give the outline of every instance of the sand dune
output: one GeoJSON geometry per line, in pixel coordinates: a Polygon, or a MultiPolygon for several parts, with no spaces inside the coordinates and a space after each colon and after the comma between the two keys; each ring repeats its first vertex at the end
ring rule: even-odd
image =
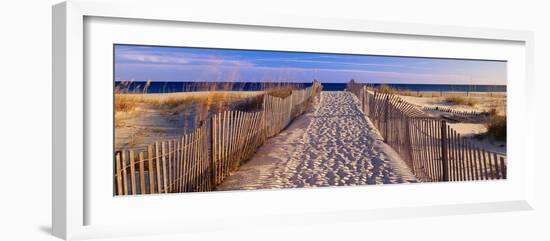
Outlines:
{"type": "Polygon", "coordinates": [[[417,181],[408,168],[395,151],[383,142],[381,136],[360,110],[357,98],[349,92],[338,92],[322,92],[321,102],[313,112],[302,115],[280,134],[269,140],[258,151],[254,157],[224,181],[217,189],[222,190],[311,187],[375,184],[404,183],[417,181]]]}
{"type": "MultiPolygon", "coordinates": [[[[129,148],[136,150],[144,150],[147,145],[159,140],[176,139],[193,130],[197,127],[198,111],[205,108],[197,104],[214,95],[225,108],[232,109],[235,105],[248,98],[257,97],[265,92],[259,91],[199,91],[197,92],[157,93],[139,94],[119,94],[124,98],[130,98],[135,101],[136,108],[128,112],[115,112],[116,125],[115,132],[115,147],[117,150],[129,148]],[[170,105],[164,102],[172,102],[170,105]]],[[[214,109],[219,106],[213,106],[214,109]]]]}
{"type": "Polygon", "coordinates": [[[438,95],[429,95],[428,92],[419,92],[424,96],[423,97],[399,95],[404,100],[415,105],[425,107],[435,107],[450,108],[454,110],[467,112],[471,111],[478,112],[489,112],[494,109],[496,110],[498,114],[502,115],[506,114],[506,93],[480,92],[470,93],[470,96],[467,96],[463,93],[447,93],[443,96],[459,96],[465,99],[470,99],[476,104],[472,106],[451,104],[445,101],[445,97],[441,97],[438,95]]]}
{"type": "MultiPolygon", "coordinates": [[[[422,107],[437,107],[450,108],[459,111],[489,112],[494,108],[498,115],[506,115],[506,93],[488,93],[478,92],[470,93],[470,97],[465,97],[465,94],[455,93],[455,96],[461,96],[465,98],[472,98],[475,102],[475,106],[461,105],[447,103],[443,97],[432,97],[424,92],[420,92],[424,95],[423,97],[407,96],[399,96],[404,100],[412,104],[422,107]]],[[[447,123],[462,136],[466,138],[477,146],[490,151],[505,154],[507,149],[505,141],[492,141],[487,138],[481,139],[475,138],[476,135],[488,132],[486,124],[487,116],[472,116],[468,118],[455,118],[455,115],[444,111],[428,110],[424,110],[427,114],[433,117],[442,117],[448,120],[456,120],[447,123]]]]}

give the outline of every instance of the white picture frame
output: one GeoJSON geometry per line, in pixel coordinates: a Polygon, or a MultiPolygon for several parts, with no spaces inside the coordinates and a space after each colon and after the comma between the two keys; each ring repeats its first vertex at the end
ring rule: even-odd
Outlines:
{"type": "MultiPolygon", "coordinates": [[[[407,205],[398,202],[391,206],[382,206],[368,209],[353,205],[344,209],[323,211],[314,205],[303,210],[274,215],[282,211],[275,207],[257,216],[252,211],[233,218],[245,222],[254,222],[258,225],[266,222],[297,223],[285,221],[289,218],[304,220],[317,220],[320,215],[338,216],[340,220],[361,220],[400,217],[411,217],[520,210],[531,210],[534,193],[534,127],[520,116],[528,116],[531,108],[524,108],[531,103],[533,64],[533,34],[527,31],[486,29],[477,28],[336,19],[304,18],[289,16],[265,15],[257,16],[252,13],[248,16],[210,16],[206,10],[188,9],[183,2],[104,2],[73,0],[53,6],[53,114],[52,220],[53,234],[64,239],[78,239],[127,235],[180,232],[221,228],[232,225],[219,221],[201,220],[184,229],[162,224],[163,220],[155,219],[153,209],[147,217],[155,221],[155,225],[142,223],[149,228],[140,228],[138,232],[133,225],[89,223],[88,217],[94,209],[89,209],[86,203],[89,190],[85,173],[90,167],[84,160],[89,151],[85,144],[87,106],[85,98],[85,88],[89,88],[84,81],[86,64],[85,47],[85,19],[94,17],[124,19],[137,19],[143,21],[168,21],[178,23],[201,23],[220,24],[228,28],[242,26],[253,26],[257,28],[275,28],[281,30],[325,31],[337,33],[351,32],[356,33],[386,34],[397,36],[417,36],[442,39],[487,41],[497,41],[521,46],[523,59],[521,73],[523,77],[512,80],[517,87],[514,92],[517,97],[509,107],[517,117],[515,123],[529,126],[522,141],[510,142],[510,146],[522,142],[511,159],[515,156],[523,158],[510,166],[510,171],[519,170],[517,175],[510,175],[511,181],[504,183],[492,183],[476,185],[478,191],[512,188],[512,194],[499,196],[493,199],[475,198],[468,200],[446,200],[424,203],[412,201],[407,205]]],[[[209,205],[208,199],[257,200],[273,199],[280,195],[290,198],[305,199],[313,197],[322,198],[328,195],[352,195],[357,199],[365,194],[364,189],[350,188],[328,188],[330,189],[244,193],[233,192],[189,198],[200,205],[209,205]]],[[[171,203],[191,196],[158,195],[140,201],[151,203],[171,203]]],[[[423,186],[417,185],[410,187],[420,191],[435,192],[446,189],[446,184],[423,186]]],[[[396,192],[403,188],[392,185],[377,188],[376,192],[396,192]]],[[[473,188],[469,183],[452,186],[457,190],[473,188]]],[[[189,216],[199,216],[197,212],[189,216]]],[[[162,210],[161,206],[154,211],[162,210]]]]}

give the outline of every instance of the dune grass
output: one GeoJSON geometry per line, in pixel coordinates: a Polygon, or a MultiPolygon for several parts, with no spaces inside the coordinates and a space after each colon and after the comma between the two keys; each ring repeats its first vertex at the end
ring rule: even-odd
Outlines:
{"type": "Polygon", "coordinates": [[[286,87],[275,87],[277,88],[273,88],[266,90],[266,94],[276,97],[281,98],[285,98],[291,95],[293,90],[296,88],[286,87]]]}
{"type": "Polygon", "coordinates": [[[130,112],[136,108],[140,104],[147,104],[157,108],[165,108],[170,109],[182,105],[186,105],[195,102],[204,103],[208,105],[215,105],[224,102],[228,102],[250,98],[254,96],[246,93],[234,92],[209,92],[198,94],[188,93],[178,93],[156,94],[127,94],[115,93],[115,112],[130,112]]]}
{"type": "MultiPolygon", "coordinates": [[[[227,103],[246,100],[247,104],[252,106],[258,100],[249,101],[248,99],[258,97],[250,92],[237,90],[235,92],[235,86],[229,83],[216,89],[204,87],[201,91],[195,92],[166,93],[152,94],[147,94],[147,87],[151,84],[148,81],[143,90],[135,89],[130,89],[131,83],[123,81],[115,91],[115,112],[131,112],[141,104],[151,105],[156,108],[163,109],[171,109],[183,105],[188,105],[194,102],[203,108],[209,109],[213,107],[218,107],[218,109],[223,109],[223,107],[227,107],[227,103]]],[[[285,98],[291,95],[293,90],[299,87],[289,83],[266,83],[260,87],[266,94],[281,98],[285,98]]]]}
{"type": "Polygon", "coordinates": [[[505,115],[491,115],[488,119],[487,124],[486,122],[487,130],[487,138],[488,136],[491,140],[502,141],[506,141],[507,133],[507,116],[505,115]]]}
{"type": "Polygon", "coordinates": [[[397,91],[388,85],[383,84],[378,87],[378,92],[384,94],[395,94],[396,92],[397,91]]]}
{"type": "Polygon", "coordinates": [[[474,106],[478,103],[477,102],[470,98],[466,98],[459,96],[450,96],[445,98],[445,102],[456,105],[463,105],[474,106]]]}
{"type": "Polygon", "coordinates": [[[263,93],[280,98],[285,98],[291,95],[294,90],[299,89],[300,86],[292,83],[264,83],[260,86],[261,91],[245,91],[242,86],[235,86],[239,83],[229,83],[222,85],[216,85],[206,84],[194,86],[194,91],[190,92],[156,93],[146,93],[151,82],[147,82],[143,89],[131,87],[133,82],[122,82],[115,90],[115,101],[114,105],[115,117],[115,126],[120,127],[124,126],[126,120],[131,118],[146,110],[151,109],[168,113],[174,115],[181,113],[190,108],[194,109],[196,122],[199,123],[207,119],[210,113],[228,110],[256,111],[262,108],[263,93]]]}
{"type": "Polygon", "coordinates": [[[134,110],[138,102],[138,98],[127,96],[128,95],[115,94],[114,106],[115,112],[130,112],[134,110]]]}
{"type": "Polygon", "coordinates": [[[405,96],[409,96],[422,97],[422,95],[417,91],[413,91],[405,89],[396,89],[388,85],[384,84],[383,84],[378,87],[378,92],[385,94],[392,94],[405,96]]]}

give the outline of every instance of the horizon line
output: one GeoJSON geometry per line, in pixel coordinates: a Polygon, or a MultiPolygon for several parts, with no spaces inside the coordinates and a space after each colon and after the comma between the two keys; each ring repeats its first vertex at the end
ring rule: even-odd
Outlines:
{"type": "MultiPolygon", "coordinates": [[[[276,81],[272,82],[268,81],[260,81],[256,82],[250,81],[212,81],[206,80],[202,81],[174,80],[131,80],[133,81],[125,80],[116,80],[113,82],[122,82],[126,81],[131,82],[145,82],[149,81],[154,82],[170,82],[174,83],[181,82],[185,82],[208,83],[302,83],[300,84],[307,83],[313,83],[313,81],[307,81],[303,82],[297,81],[276,81]]],[[[397,83],[375,82],[365,82],[355,81],[355,83],[362,84],[377,84],[384,85],[382,84],[393,85],[456,85],[462,85],[473,86],[477,85],[484,86],[507,86],[507,84],[478,84],[456,83],[451,84],[447,83],[397,83]]],[[[321,80],[317,80],[322,83],[329,84],[347,84],[350,82],[324,82],[321,80]]]]}

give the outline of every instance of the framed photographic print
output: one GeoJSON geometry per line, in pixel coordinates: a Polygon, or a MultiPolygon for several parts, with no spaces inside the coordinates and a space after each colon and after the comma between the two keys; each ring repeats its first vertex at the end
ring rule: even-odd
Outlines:
{"type": "Polygon", "coordinates": [[[287,219],[316,220],[319,215],[334,215],[344,219],[362,220],[386,217],[411,217],[530,209],[532,173],[534,165],[532,129],[519,130],[528,123],[532,51],[531,32],[331,19],[306,19],[284,16],[210,16],[203,10],[185,8],[184,4],[127,3],[102,3],[91,1],[69,1],[53,7],[54,76],[53,227],[55,236],[71,239],[157,233],[188,232],[226,228],[243,222],[258,225],[268,222],[293,224],[287,219]]]}

